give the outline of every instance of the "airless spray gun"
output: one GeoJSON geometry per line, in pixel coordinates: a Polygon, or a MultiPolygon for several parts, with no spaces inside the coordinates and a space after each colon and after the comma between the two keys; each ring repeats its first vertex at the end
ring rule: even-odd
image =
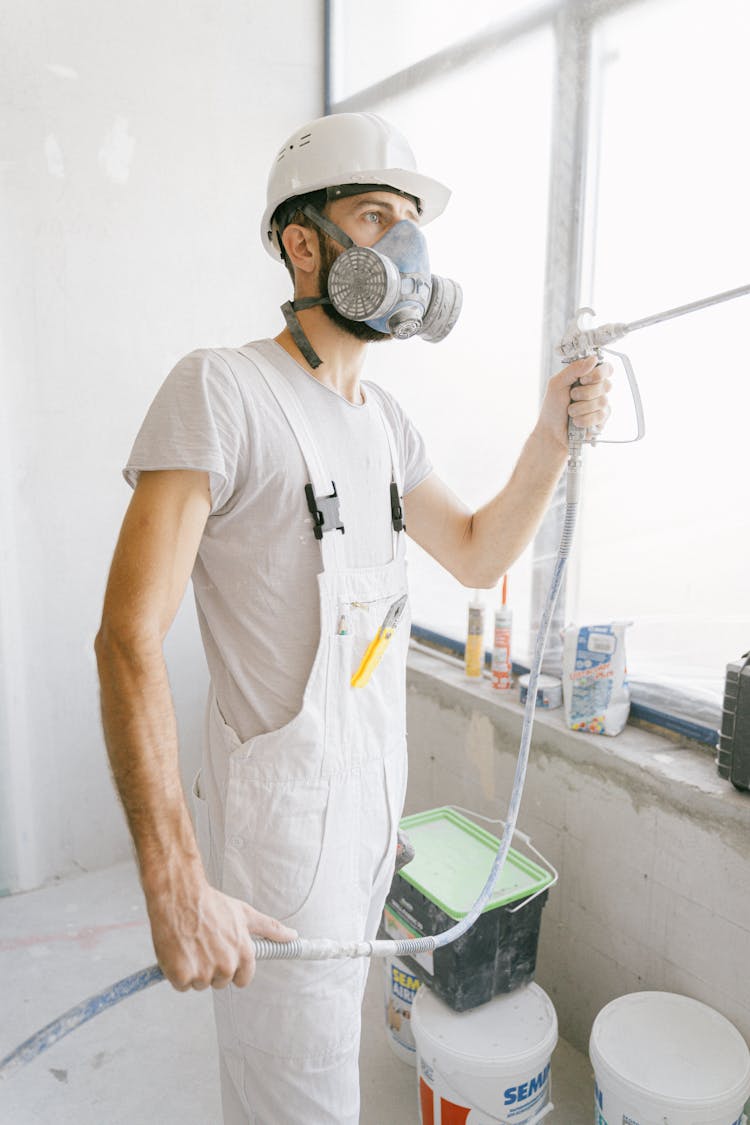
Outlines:
{"type": "MultiPolygon", "coordinates": [[[[562,339],[555,350],[566,364],[596,353],[600,359],[603,352],[620,359],[627,376],[636,414],[637,428],[636,437],[629,439],[600,439],[598,433],[583,430],[570,419],[568,426],[569,453],[566,500],[568,504],[579,502],[583,444],[588,442],[594,445],[599,441],[610,444],[639,441],[645,434],[644,414],[636,377],[628,356],[607,346],[634,331],[700,310],[750,293],[750,286],[743,286],[658,313],[627,324],[619,322],[590,327],[583,326],[582,319],[595,313],[588,307],[581,308],[569,322],[562,339]]],[[[561,551],[567,539],[564,532],[561,551]]]]}
{"type": "MultiPolygon", "coordinates": [[[[286,943],[277,943],[254,937],[256,959],[320,959],[383,956],[412,956],[451,944],[471,927],[486,905],[501,874],[515,831],[528,762],[538,681],[551,620],[569,554],[579,501],[583,444],[600,442],[599,434],[582,429],[569,420],[568,434],[569,444],[566,505],[561,542],[537,635],[531,670],[520,746],[509,807],[501,842],[481,894],[463,919],[442,934],[410,940],[378,940],[343,943],[329,939],[299,939],[286,943]]],[[[626,324],[614,323],[588,328],[581,326],[582,317],[593,312],[582,308],[570,322],[556,352],[566,363],[605,351],[621,359],[627,375],[636,411],[638,430],[635,440],[642,438],[645,431],[643,412],[634,372],[627,356],[613,351],[606,346],[634,331],[750,293],[747,285],[626,324]]],[[[157,964],[153,965],[119,981],[108,989],[82,1002],[39,1031],[0,1062],[0,1080],[4,1079],[80,1025],[126,997],[166,978],[157,964]]]]}
{"type": "MultiPolygon", "coordinates": [[[[591,308],[581,308],[569,322],[562,339],[555,350],[566,364],[593,354],[608,353],[621,360],[628,379],[635,407],[638,429],[636,437],[628,440],[633,441],[639,440],[644,436],[645,428],[643,410],[636,378],[629,358],[623,353],[617,352],[607,346],[634,331],[700,310],[750,293],[750,286],[743,286],[664,311],[629,323],[611,323],[593,327],[584,327],[581,322],[584,316],[594,314],[591,308]]],[[[594,444],[599,440],[596,434],[588,436],[570,420],[569,425],[569,440],[572,455],[574,446],[578,445],[578,454],[583,441],[589,441],[594,444]]],[[[622,443],[610,441],[606,443],[622,443]]]]}

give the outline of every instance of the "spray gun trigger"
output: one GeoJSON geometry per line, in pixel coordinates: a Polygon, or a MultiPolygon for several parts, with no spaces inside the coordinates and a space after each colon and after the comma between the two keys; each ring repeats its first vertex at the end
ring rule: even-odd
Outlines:
{"type": "Polygon", "coordinates": [[[620,360],[627,378],[635,412],[637,428],[636,436],[628,439],[601,439],[603,444],[627,444],[637,442],[645,436],[645,417],[638,384],[630,359],[625,353],[618,352],[610,348],[601,348],[607,355],[611,355],[620,360]]]}

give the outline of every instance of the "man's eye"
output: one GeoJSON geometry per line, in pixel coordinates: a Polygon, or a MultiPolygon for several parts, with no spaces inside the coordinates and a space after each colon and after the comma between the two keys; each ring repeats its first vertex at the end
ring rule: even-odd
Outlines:
{"type": "Polygon", "coordinates": [[[380,213],[372,211],[363,214],[363,216],[367,222],[380,222],[380,213]]]}

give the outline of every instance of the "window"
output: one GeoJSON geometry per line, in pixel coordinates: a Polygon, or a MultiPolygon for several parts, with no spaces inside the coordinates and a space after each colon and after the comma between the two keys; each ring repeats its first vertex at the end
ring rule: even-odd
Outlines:
{"type": "MultiPolygon", "coordinates": [[[[366,374],[393,392],[421,430],[437,472],[466,503],[478,506],[493,496],[507,480],[537,413],[542,327],[554,45],[550,27],[522,35],[501,52],[484,54],[414,87],[397,79],[386,97],[368,98],[366,109],[381,113],[407,136],[415,151],[420,169],[450,185],[453,195],[445,213],[427,228],[432,270],[459,281],[464,291],[464,307],[455,330],[437,346],[421,341],[389,342],[370,349],[366,374]]],[[[468,601],[472,595],[415,545],[410,546],[410,582],[414,622],[457,640],[465,636],[468,601]]],[[[529,629],[532,548],[514,567],[509,580],[517,635],[527,637],[529,629]]],[[[355,8],[344,4],[351,25],[355,8]]]]}
{"type": "MultiPolygon", "coordinates": [[[[516,2],[501,6],[479,3],[463,10],[452,3],[431,4],[429,28],[404,29],[415,14],[395,3],[379,5],[377,29],[361,5],[333,4],[332,109],[372,109],[393,121],[411,139],[421,168],[447,182],[455,191],[447,213],[428,230],[433,269],[462,281],[465,311],[452,335],[435,350],[421,340],[372,350],[367,373],[394,391],[420,427],[439,473],[469,504],[481,504],[504,482],[535,418],[543,380],[557,368],[550,350],[564,326],[557,312],[591,304],[600,322],[631,320],[750,282],[750,158],[744,141],[750,79],[745,57],[750,36],[750,9],[745,0],[561,0],[557,3],[516,2]],[[574,234],[561,262],[559,227],[570,215],[574,234]],[[570,121],[583,127],[587,143],[567,143],[570,121]]],[[[632,359],[646,408],[647,438],[637,446],[603,446],[587,451],[584,501],[560,619],[581,624],[630,619],[627,657],[637,699],[708,726],[717,726],[725,665],[750,646],[750,609],[743,575],[750,545],[750,516],[741,485],[744,445],[750,426],[750,388],[742,334],[750,313],[750,296],[630,335],[617,346],[632,359]]],[[[467,593],[423,554],[412,552],[415,622],[459,642],[464,638],[467,593]]],[[[513,567],[514,659],[528,659],[528,623],[537,618],[545,591],[539,563],[560,513],[552,510],[545,535],[513,567]]],[[[619,370],[611,436],[621,436],[633,419],[619,370]]]]}
{"type": "MultiPolygon", "coordinates": [[[[726,663],[750,648],[750,598],[747,579],[750,511],[740,484],[750,425],[750,384],[746,348],[750,296],[645,329],[613,346],[629,353],[640,385],[647,419],[647,438],[637,446],[602,446],[590,455],[568,607],[577,620],[633,619],[627,643],[632,679],[668,688],[719,704],[726,663]]],[[[603,321],[630,321],[750,282],[750,152],[744,139],[750,84],[746,55],[750,38],[750,7],[742,0],[662,0],[630,6],[596,26],[592,71],[599,99],[592,109],[600,123],[591,136],[597,192],[589,207],[591,235],[590,278],[581,303],[593,306],[603,321]]]]}
{"type": "MultiPolygon", "coordinates": [[[[404,4],[402,0],[381,0],[370,9],[365,4],[334,0],[332,26],[331,100],[338,102],[442,51],[451,52],[457,43],[476,37],[479,50],[490,28],[502,30],[512,16],[533,14],[551,5],[544,0],[494,0],[472,0],[471,4],[457,4],[451,0],[434,0],[428,5],[404,4]]],[[[446,59],[449,68],[456,59],[446,59]]]]}

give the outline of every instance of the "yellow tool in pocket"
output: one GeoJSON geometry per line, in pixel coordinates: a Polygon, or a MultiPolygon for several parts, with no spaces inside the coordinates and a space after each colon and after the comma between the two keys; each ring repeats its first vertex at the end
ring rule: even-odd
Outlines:
{"type": "Polygon", "coordinates": [[[409,596],[405,594],[390,606],[386,615],[378,631],[366,650],[359,667],[351,679],[351,686],[359,688],[366,686],[373,672],[380,662],[403,614],[409,596]]]}

